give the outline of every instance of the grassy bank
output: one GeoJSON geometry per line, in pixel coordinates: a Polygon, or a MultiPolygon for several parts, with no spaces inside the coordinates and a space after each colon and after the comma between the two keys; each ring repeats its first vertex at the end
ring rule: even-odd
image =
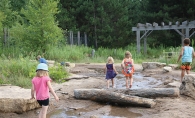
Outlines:
{"type": "Polygon", "coordinates": [[[50,67],[50,75],[53,80],[57,82],[61,82],[61,79],[68,75],[68,74],[64,68],[60,65],[61,62],[84,63],[106,63],[107,57],[111,55],[114,59],[116,63],[120,63],[123,60],[125,51],[127,51],[127,50],[131,52],[135,63],[141,64],[142,62],[147,61],[153,61],[167,63],[176,63],[178,57],[178,53],[175,54],[168,58],[166,58],[165,53],[166,52],[178,52],[180,48],[165,48],[161,46],[157,48],[148,48],[147,54],[143,54],[143,50],[141,47],[141,53],[137,53],[137,50],[135,45],[130,45],[124,48],[112,49],[100,47],[101,48],[96,49],[94,55],[92,53],[93,48],[89,47],[81,46],[73,46],[65,45],[67,46],[55,47],[50,47],[50,50],[43,54],[38,52],[26,52],[28,51],[22,52],[18,51],[19,49],[13,49],[13,53],[10,49],[8,53],[4,49],[4,53],[1,54],[0,65],[0,73],[1,71],[0,80],[0,84],[8,84],[17,85],[23,87],[27,87],[27,88],[31,86],[31,80],[32,78],[35,74],[36,67],[38,63],[37,61],[34,61],[37,55],[40,55],[48,60],[55,60],[55,69],[54,67],[50,67]]]}

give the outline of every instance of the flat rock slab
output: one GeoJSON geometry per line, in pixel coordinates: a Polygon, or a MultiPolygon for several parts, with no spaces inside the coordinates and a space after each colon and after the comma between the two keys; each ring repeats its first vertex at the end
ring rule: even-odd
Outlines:
{"type": "Polygon", "coordinates": [[[30,110],[37,108],[39,108],[40,107],[36,100],[35,99],[31,100],[30,101],[31,95],[31,91],[30,89],[26,89],[16,86],[0,86],[0,112],[9,112],[22,113],[27,111],[30,110]]]}
{"type": "Polygon", "coordinates": [[[26,89],[16,86],[0,86],[0,92],[1,90],[0,94],[0,98],[12,98],[16,99],[17,98],[30,99],[31,97],[31,90],[30,89],[26,89]]]}
{"type": "Polygon", "coordinates": [[[154,62],[143,62],[142,64],[143,70],[148,69],[154,69],[161,68],[167,65],[165,64],[167,63],[154,62]]]}
{"type": "Polygon", "coordinates": [[[181,84],[181,82],[176,81],[172,81],[174,82],[168,83],[168,86],[179,88],[181,84]]]}
{"type": "Polygon", "coordinates": [[[65,78],[65,80],[78,79],[86,79],[90,77],[88,76],[80,75],[72,74],[67,78],[65,78]]]}

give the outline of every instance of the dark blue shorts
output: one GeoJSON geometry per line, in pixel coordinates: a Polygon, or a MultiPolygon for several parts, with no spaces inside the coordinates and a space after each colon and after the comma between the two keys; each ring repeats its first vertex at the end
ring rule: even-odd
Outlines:
{"type": "Polygon", "coordinates": [[[48,106],[49,104],[49,97],[48,99],[42,100],[37,100],[37,102],[38,102],[40,106],[48,106]]]}

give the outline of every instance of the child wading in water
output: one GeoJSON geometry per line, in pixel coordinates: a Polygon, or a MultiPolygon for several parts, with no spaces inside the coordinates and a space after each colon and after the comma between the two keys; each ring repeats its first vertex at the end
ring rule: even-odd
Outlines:
{"type": "Polygon", "coordinates": [[[195,55],[193,47],[189,46],[190,42],[190,39],[189,38],[185,38],[184,41],[184,45],[181,49],[179,57],[177,62],[179,62],[182,57],[181,72],[181,83],[185,74],[185,71],[188,75],[190,73],[191,65],[193,57],[195,57],[195,55]]]}
{"type": "Polygon", "coordinates": [[[42,107],[40,112],[39,114],[39,118],[46,118],[46,115],[49,103],[49,96],[50,98],[49,92],[49,90],[54,97],[56,101],[59,101],[59,99],[55,92],[54,91],[51,85],[51,80],[48,73],[48,68],[47,64],[43,63],[39,63],[41,64],[38,64],[36,72],[36,76],[32,79],[31,98],[32,99],[34,99],[35,98],[34,95],[36,92],[36,99],[40,106],[42,107]]]}
{"type": "Polygon", "coordinates": [[[109,80],[113,81],[112,82],[112,87],[114,88],[115,87],[114,82],[114,78],[118,73],[115,68],[114,63],[114,59],[112,57],[108,57],[105,69],[106,77],[105,79],[107,80],[107,88],[109,88],[110,84],[109,85],[109,80]]]}
{"type": "Polygon", "coordinates": [[[133,61],[131,53],[128,51],[125,52],[125,57],[122,62],[121,66],[122,68],[122,72],[126,78],[126,87],[127,89],[132,87],[133,80],[132,76],[134,72],[134,61],[133,61]],[[130,85],[128,84],[128,80],[130,80],[130,85]]]}

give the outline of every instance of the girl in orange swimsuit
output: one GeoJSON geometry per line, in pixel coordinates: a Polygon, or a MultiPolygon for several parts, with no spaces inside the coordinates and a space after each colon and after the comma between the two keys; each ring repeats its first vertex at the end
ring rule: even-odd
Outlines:
{"type": "Polygon", "coordinates": [[[125,52],[125,57],[122,62],[121,66],[122,68],[122,72],[126,78],[126,87],[127,89],[132,87],[133,80],[132,76],[134,72],[134,61],[133,61],[131,53],[128,51],[125,52]],[[129,79],[130,81],[130,86],[128,83],[129,79]]]}

